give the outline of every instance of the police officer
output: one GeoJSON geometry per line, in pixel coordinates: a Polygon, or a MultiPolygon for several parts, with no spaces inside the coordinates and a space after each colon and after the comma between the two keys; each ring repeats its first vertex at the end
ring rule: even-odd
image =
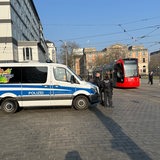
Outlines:
{"type": "Polygon", "coordinates": [[[104,78],[103,83],[104,97],[104,107],[113,107],[112,102],[113,89],[113,85],[111,79],[110,81],[109,77],[107,73],[106,76],[104,78]]]}
{"type": "Polygon", "coordinates": [[[93,81],[93,83],[99,87],[100,87],[100,73],[98,72],[96,72],[95,77],[93,81]]]}
{"type": "Polygon", "coordinates": [[[95,77],[93,81],[93,83],[99,87],[100,95],[100,102],[102,105],[103,100],[102,102],[102,91],[103,87],[102,86],[101,75],[98,71],[95,75],[95,77]]]}

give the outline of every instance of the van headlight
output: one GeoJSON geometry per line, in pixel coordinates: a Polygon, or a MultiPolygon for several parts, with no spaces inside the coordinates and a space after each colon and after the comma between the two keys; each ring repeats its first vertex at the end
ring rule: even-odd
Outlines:
{"type": "Polygon", "coordinates": [[[99,93],[99,88],[97,87],[93,87],[95,88],[92,88],[93,93],[99,93]]]}

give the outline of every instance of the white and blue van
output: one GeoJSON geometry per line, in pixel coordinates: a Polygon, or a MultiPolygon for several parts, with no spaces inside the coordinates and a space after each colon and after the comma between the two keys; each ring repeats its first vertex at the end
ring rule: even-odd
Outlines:
{"type": "Polygon", "coordinates": [[[17,111],[19,107],[29,107],[52,106],[73,106],[74,108],[79,110],[88,108],[90,104],[99,102],[99,92],[98,87],[88,82],[84,81],[78,76],[69,68],[63,64],[51,63],[0,63],[0,106],[3,111],[9,113],[13,113],[17,111]]]}

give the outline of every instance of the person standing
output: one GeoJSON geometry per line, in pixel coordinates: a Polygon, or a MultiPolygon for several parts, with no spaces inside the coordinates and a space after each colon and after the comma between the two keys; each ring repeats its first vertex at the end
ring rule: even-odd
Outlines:
{"type": "Polygon", "coordinates": [[[109,77],[107,73],[103,81],[104,98],[104,107],[113,107],[112,100],[113,90],[113,86],[112,82],[109,78],[109,77]]]}
{"type": "Polygon", "coordinates": [[[152,86],[153,82],[153,71],[149,72],[149,80],[148,84],[151,84],[152,86]]]}
{"type": "Polygon", "coordinates": [[[100,73],[98,71],[95,75],[95,77],[93,81],[93,83],[99,87],[100,85],[100,73]]]}
{"type": "Polygon", "coordinates": [[[102,86],[101,82],[102,84],[101,79],[101,75],[98,71],[95,75],[95,77],[93,81],[93,84],[97,85],[99,89],[100,95],[100,103],[102,103],[102,86]]]}

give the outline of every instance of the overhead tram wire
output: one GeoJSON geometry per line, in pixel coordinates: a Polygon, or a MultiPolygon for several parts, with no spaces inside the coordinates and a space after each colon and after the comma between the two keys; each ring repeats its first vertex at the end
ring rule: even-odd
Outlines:
{"type": "MultiPolygon", "coordinates": [[[[121,24],[118,25],[123,31],[124,32],[128,35],[130,39],[132,39],[134,43],[137,42],[139,42],[143,44],[143,43],[139,41],[145,38],[151,34],[152,33],[159,29],[160,28],[159,24],[158,27],[157,25],[153,27],[156,27],[155,29],[145,35],[135,38],[129,34],[127,30],[123,27],[122,26],[121,24]]],[[[130,43],[129,45],[131,45],[130,43]]]]}
{"type": "MultiPolygon", "coordinates": [[[[124,29],[123,32],[118,32],[108,33],[102,34],[92,35],[79,37],[73,38],[68,38],[65,40],[72,40],[70,41],[75,40],[89,38],[94,38],[108,36],[120,34],[124,33],[124,29]]],[[[140,28],[133,29],[129,30],[126,31],[128,32],[132,32],[142,30],[151,28],[160,27],[160,25],[151,25],[153,26],[148,26],[140,28]]],[[[119,26],[119,25],[120,24],[116,25],[119,26]]],[[[132,37],[131,35],[130,37],[132,37]]]]}
{"type": "Polygon", "coordinates": [[[160,28],[160,25],[159,24],[157,25],[146,26],[144,27],[132,29],[127,30],[123,27],[121,26],[125,24],[130,24],[135,22],[139,23],[137,22],[147,21],[155,19],[160,18],[160,15],[159,17],[155,17],[143,19],[135,21],[127,22],[128,23],[123,23],[116,25],[118,26],[124,29],[123,30],[123,32],[117,32],[109,33],[101,34],[93,35],[83,36],[71,38],[67,38],[64,40],[69,41],[67,40],[71,41],[80,40],[80,39],[82,40],[88,38],[95,38],[100,37],[111,36],[119,34],[123,34],[125,30],[126,31],[128,32],[126,32],[125,32],[129,37],[129,38],[133,40],[133,42],[137,41],[136,42],[142,39],[149,37],[150,34],[154,32],[160,28]],[[138,38],[131,36],[131,34],[129,32],[133,32],[143,30],[152,29],[150,28],[154,28],[154,30],[150,32],[147,33],[147,34],[140,36],[136,37],[138,38]]]}
{"type": "Polygon", "coordinates": [[[123,27],[122,28],[122,24],[117,25],[123,30],[123,32],[127,34],[130,38],[131,39],[135,41],[137,41],[133,39],[135,38],[129,34],[127,30],[123,27]]]}
{"type": "MultiPolygon", "coordinates": [[[[75,38],[68,38],[64,40],[69,41],[67,40],[72,41],[87,39],[89,38],[92,39],[90,38],[94,39],[92,38],[111,36],[113,37],[111,38],[114,39],[113,36],[113,35],[124,34],[124,30],[123,32],[116,32],[105,34],[100,34],[88,36],[79,37],[75,38]]],[[[111,42],[115,43],[116,40],[116,44],[117,43],[121,42],[120,43],[123,41],[127,41],[128,40],[128,42],[123,42],[126,44],[128,45],[126,46],[132,45],[138,42],[143,45],[146,42],[140,42],[140,41],[139,37],[142,37],[140,36],[136,37],[138,36],[132,38],[133,41],[131,42],[133,43],[129,42],[131,39],[130,37],[132,37],[129,33],[130,36],[128,37],[130,38],[126,39],[117,40],[116,37],[115,40],[112,40],[112,41],[108,39],[111,44],[111,42]]],[[[127,32],[132,32],[144,30],[149,29],[160,27],[159,23],[158,25],[155,25],[147,26],[139,28],[127,30],[127,32]]],[[[94,44],[95,45],[91,44],[89,44],[95,46],[97,43],[93,42],[94,44]]],[[[100,44],[99,42],[98,45],[102,46],[101,48],[103,48],[104,45],[103,46],[101,45],[100,44]]],[[[108,42],[107,40],[105,44],[109,43],[108,42]]],[[[103,45],[104,43],[104,42],[102,43],[103,45]]],[[[156,30],[155,28],[154,30],[156,30]]]]}
{"type": "MultiPolygon", "coordinates": [[[[106,24],[105,23],[101,24],[59,24],[53,23],[55,24],[43,24],[46,26],[68,26],[83,27],[90,27],[94,26],[92,27],[101,26],[117,26],[117,24],[108,24],[110,23],[106,24]]],[[[134,21],[131,21],[122,23],[118,23],[122,25],[137,23],[141,22],[148,21],[156,19],[160,19],[160,16],[155,16],[157,17],[145,18],[134,21]]]]}
{"type": "Polygon", "coordinates": [[[156,19],[160,19],[160,16],[155,16],[157,17],[145,18],[139,20],[133,21],[132,21],[124,23],[120,23],[123,25],[129,24],[133,24],[141,22],[148,21],[156,19]]]}
{"type": "Polygon", "coordinates": [[[157,26],[157,28],[143,36],[142,36],[138,38],[143,39],[147,37],[151,34],[159,29],[160,29],[160,26],[157,26]]]}
{"type": "MultiPolygon", "coordinates": [[[[93,38],[102,37],[114,35],[121,34],[125,32],[124,31],[128,31],[126,32],[131,39],[135,40],[137,39],[133,39],[135,38],[128,33],[128,32],[132,32],[140,30],[148,29],[150,28],[159,27],[160,25],[151,25],[153,26],[148,26],[140,28],[128,30],[125,30],[123,26],[123,31],[123,32],[119,32],[109,33],[102,34],[92,35],[79,37],[73,38],[68,38],[65,40],[69,40],[73,41],[71,40],[76,40],[88,38],[93,38]]],[[[160,18],[160,16],[158,17],[149,18],[138,20],[135,22],[145,21],[153,19],[160,18]]],[[[118,26],[122,28],[122,25],[125,24],[130,24],[136,21],[131,21],[131,22],[119,24],[114,26],[118,26]]]]}

